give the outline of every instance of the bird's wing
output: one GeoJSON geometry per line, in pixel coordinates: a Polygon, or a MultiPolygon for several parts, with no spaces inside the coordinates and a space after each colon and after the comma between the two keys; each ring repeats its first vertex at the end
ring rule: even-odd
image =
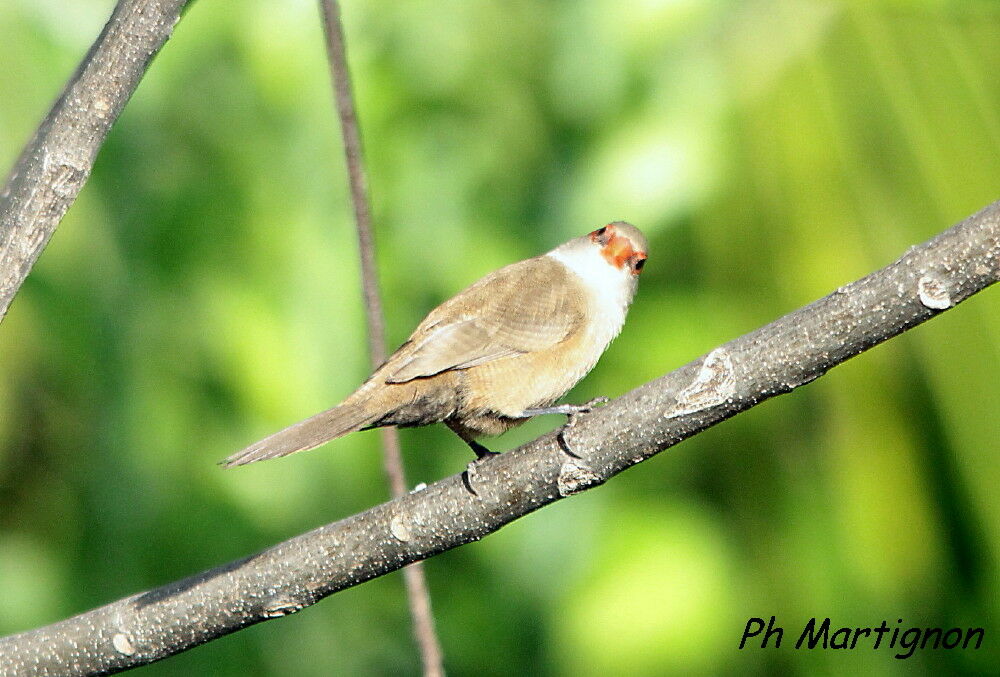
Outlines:
{"type": "Polygon", "coordinates": [[[401,349],[386,362],[386,382],[399,383],[451,370],[468,368],[506,357],[545,349],[561,342],[584,321],[586,301],[581,281],[561,263],[549,257],[542,256],[507,266],[484,278],[431,312],[401,349]]]}

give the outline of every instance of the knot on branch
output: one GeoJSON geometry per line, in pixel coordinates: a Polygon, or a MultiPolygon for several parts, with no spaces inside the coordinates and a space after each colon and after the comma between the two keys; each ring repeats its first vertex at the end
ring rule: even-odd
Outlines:
{"type": "Polygon", "coordinates": [[[706,356],[694,381],[677,395],[675,404],[666,413],[667,418],[673,418],[723,404],[735,394],[736,383],[732,358],[728,350],[720,346],[706,356]]]}
{"type": "Polygon", "coordinates": [[[946,284],[943,280],[931,275],[924,275],[918,279],[917,289],[919,300],[926,307],[937,310],[944,310],[950,308],[953,304],[946,284]]]}
{"type": "Polygon", "coordinates": [[[568,461],[561,466],[557,481],[557,485],[560,496],[565,497],[585,490],[603,482],[602,478],[592,468],[581,461],[568,461]]]}

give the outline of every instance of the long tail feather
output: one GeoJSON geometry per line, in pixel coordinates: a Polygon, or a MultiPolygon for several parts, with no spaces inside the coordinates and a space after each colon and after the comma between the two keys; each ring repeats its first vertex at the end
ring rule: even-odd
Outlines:
{"type": "Polygon", "coordinates": [[[366,414],[363,407],[355,404],[345,404],[322,412],[267,437],[230,456],[220,463],[225,467],[239,466],[263,460],[285,456],[297,452],[311,449],[333,439],[361,429],[373,421],[371,414],[366,414]]]}

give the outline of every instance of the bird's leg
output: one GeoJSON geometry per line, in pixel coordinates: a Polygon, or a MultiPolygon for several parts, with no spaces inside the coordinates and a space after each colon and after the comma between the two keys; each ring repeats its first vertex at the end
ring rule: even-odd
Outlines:
{"type": "Polygon", "coordinates": [[[495,456],[499,454],[497,452],[493,452],[474,440],[468,439],[464,440],[476,455],[478,460],[490,456],[495,456]]]}
{"type": "Polygon", "coordinates": [[[477,460],[492,456],[499,455],[491,451],[474,439],[474,433],[457,422],[448,420],[444,423],[470,447],[477,457],[477,460]]]}
{"type": "Polygon", "coordinates": [[[587,413],[591,411],[599,404],[603,404],[609,401],[607,397],[597,397],[581,405],[567,404],[563,404],[549,407],[525,409],[516,417],[530,417],[548,414],[560,414],[567,415],[569,419],[564,427],[570,427],[576,415],[582,413],[587,413]]]}

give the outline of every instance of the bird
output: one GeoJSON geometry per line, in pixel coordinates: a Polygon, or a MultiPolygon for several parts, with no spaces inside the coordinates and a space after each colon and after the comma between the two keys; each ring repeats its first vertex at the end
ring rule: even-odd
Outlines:
{"type": "Polygon", "coordinates": [[[493,454],[476,439],[498,435],[538,415],[559,413],[571,416],[590,410],[593,403],[552,405],[590,372],[613,339],[620,333],[647,257],[647,240],[638,228],[618,220],[558,246],[547,253],[506,266],[487,275],[431,311],[406,341],[352,394],[335,406],[260,440],[220,462],[222,466],[233,467],[308,450],[352,432],[385,426],[412,427],[444,422],[482,459],[493,454]]]}

